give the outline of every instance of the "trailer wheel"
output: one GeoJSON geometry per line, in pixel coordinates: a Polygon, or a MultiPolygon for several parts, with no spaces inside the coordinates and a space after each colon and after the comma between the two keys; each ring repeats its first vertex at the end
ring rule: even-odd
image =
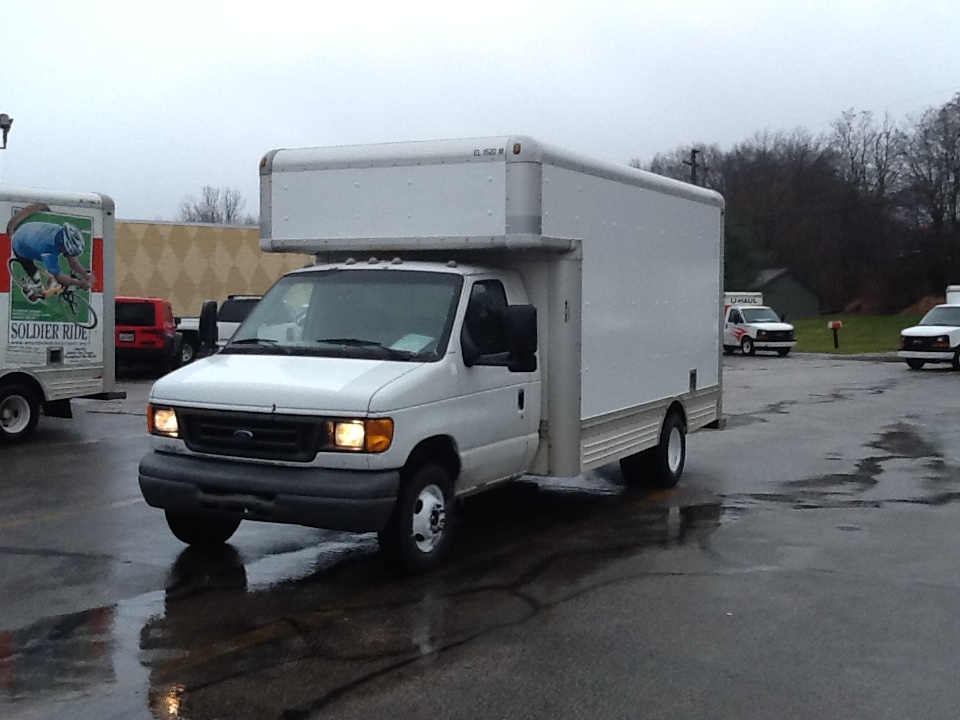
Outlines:
{"type": "Polygon", "coordinates": [[[788,348],[779,348],[781,349],[777,349],[777,354],[781,357],[786,357],[790,351],[790,349],[788,348]]]}
{"type": "Polygon", "coordinates": [[[167,523],[173,535],[185,544],[200,548],[210,548],[222,545],[232,536],[241,523],[240,519],[193,513],[178,512],[166,510],[165,515],[167,523]]]}
{"type": "Polygon", "coordinates": [[[7,383],[0,386],[0,444],[12,444],[25,440],[34,430],[39,419],[40,401],[36,394],[26,385],[19,383],[7,383]]]}
{"type": "Polygon", "coordinates": [[[907,359],[906,362],[908,366],[911,370],[919,370],[923,368],[925,361],[916,359],[907,359]]]}
{"type": "Polygon", "coordinates": [[[402,485],[393,515],[386,528],[377,535],[382,550],[386,555],[399,562],[407,571],[417,573],[432,569],[441,563],[449,549],[453,532],[453,486],[447,471],[438,463],[426,463],[414,471],[402,485]]]}
{"type": "Polygon", "coordinates": [[[686,429],[685,423],[679,413],[671,412],[666,418],[662,427],[658,446],[651,451],[652,467],[651,479],[657,487],[666,488],[675,487],[681,478],[685,463],[686,445],[685,441],[686,429]]]}
{"type": "Polygon", "coordinates": [[[741,349],[743,354],[746,355],[752,356],[755,354],[756,350],[753,340],[745,335],[741,342],[741,349]]]}

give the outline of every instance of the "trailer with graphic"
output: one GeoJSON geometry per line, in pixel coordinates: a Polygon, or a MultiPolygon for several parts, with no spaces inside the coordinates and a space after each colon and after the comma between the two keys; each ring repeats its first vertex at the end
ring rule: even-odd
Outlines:
{"type": "Polygon", "coordinates": [[[105,195],[0,186],[0,322],[4,323],[0,337],[0,445],[21,441],[32,435],[41,413],[53,417],[72,417],[71,400],[78,398],[111,399],[125,396],[115,388],[114,345],[114,202],[105,195]]]}

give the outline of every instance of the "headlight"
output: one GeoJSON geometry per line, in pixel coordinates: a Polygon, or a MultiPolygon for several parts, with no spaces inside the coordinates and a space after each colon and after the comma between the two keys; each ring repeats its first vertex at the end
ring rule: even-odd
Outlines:
{"type": "Polygon", "coordinates": [[[761,330],[757,332],[757,339],[766,339],[767,337],[767,331],[761,330]]]}
{"type": "Polygon", "coordinates": [[[949,336],[944,335],[934,338],[933,343],[933,347],[939,349],[950,349],[950,343],[949,336]]]}
{"type": "Polygon", "coordinates": [[[155,406],[148,403],[147,410],[147,421],[148,431],[150,434],[174,438],[179,438],[179,429],[177,417],[175,410],[169,407],[155,406]]]}
{"type": "Polygon", "coordinates": [[[361,420],[342,420],[332,421],[330,440],[335,450],[375,453],[385,452],[391,446],[393,433],[393,421],[389,418],[361,420]]]}

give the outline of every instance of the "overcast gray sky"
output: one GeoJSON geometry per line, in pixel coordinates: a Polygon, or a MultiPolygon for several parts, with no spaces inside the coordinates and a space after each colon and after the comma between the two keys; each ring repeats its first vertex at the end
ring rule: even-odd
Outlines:
{"type": "Polygon", "coordinates": [[[258,204],[258,161],[272,148],[464,137],[520,133],[608,161],[625,163],[696,141],[730,147],[762,130],[825,132],[844,109],[888,112],[897,120],[945,102],[960,90],[960,4],[955,0],[754,0],[545,1],[425,2],[246,0],[139,2],[4,0],[0,5],[0,110],[15,119],[6,150],[0,151],[0,183],[106,193],[114,197],[121,219],[174,220],[181,200],[207,184],[240,189],[254,214],[258,204]]]}

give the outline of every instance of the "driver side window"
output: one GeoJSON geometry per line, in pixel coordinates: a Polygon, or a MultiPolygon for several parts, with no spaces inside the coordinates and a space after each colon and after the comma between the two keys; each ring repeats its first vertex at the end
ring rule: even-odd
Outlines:
{"type": "Polygon", "coordinates": [[[732,310],[730,314],[730,323],[741,324],[744,322],[741,312],[738,310],[732,310]]]}

